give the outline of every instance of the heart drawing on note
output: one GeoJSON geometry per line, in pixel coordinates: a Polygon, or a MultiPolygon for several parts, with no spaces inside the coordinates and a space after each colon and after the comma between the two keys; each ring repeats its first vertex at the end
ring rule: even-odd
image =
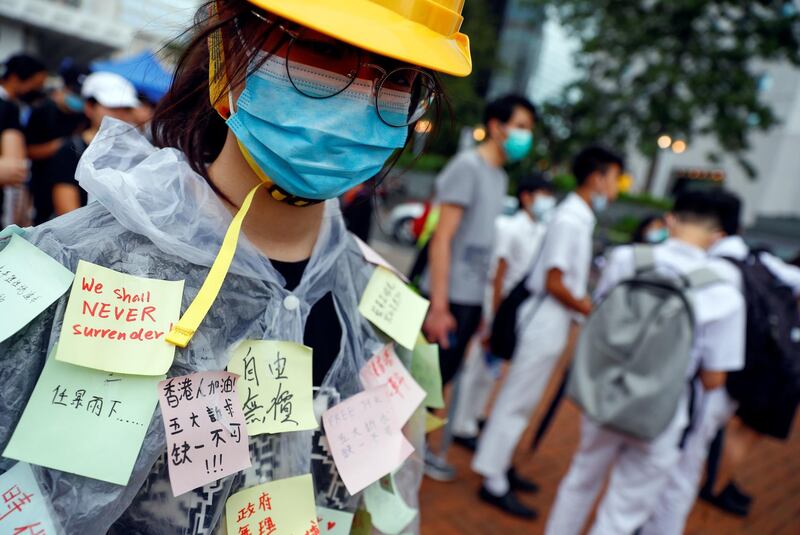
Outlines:
{"type": "Polygon", "coordinates": [[[327,530],[330,531],[336,526],[336,523],[332,521],[329,521],[327,524],[327,530]]]}

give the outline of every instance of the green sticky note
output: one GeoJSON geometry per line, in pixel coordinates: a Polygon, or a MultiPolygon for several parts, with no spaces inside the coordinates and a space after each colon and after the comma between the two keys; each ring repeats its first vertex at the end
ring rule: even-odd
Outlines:
{"type": "Polygon", "coordinates": [[[305,475],[273,481],[245,489],[231,496],[226,503],[226,517],[227,533],[232,535],[246,533],[254,534],[263,533],[302,535],[317,530],[317,520],[312,479],[310,473],[305,475]]]}
{"type": "Polygon", "coordinates": [[[407,505],[397,491],[393,475],[388,475],[364,489],[364,503],[371,516],[372,525],[382,532],[388,535],[398,535],[416,516],[418,511],[407,505]]]}
{"type": "Polygon", "coordinates": [[[119,272],[81,260],[78,265],[65,313],[56,358],[60,361],[110,372],[139,375],[163,375],[170,369],[176,347],[166,341],[166,336],[179,317],[184,281],[168,281],[139,277],[119,272]]]}
{"type": "Polygon", "coordinates": [[[429,305],[429,301],[418,295],[393,273],[389,270],[379,266],[375,270],[361,298],[359,305],[359,312],[377,327],[401,345],[409,349],[413,349],[425,318],[429,305]]]}
{"type": "Polygon", "coordinates": [[[348,535],[351,531],[354,515],[348,511],[344,511],[317,506],[317,518],[320,535],[348,535]]]}
{"type": "Polygon", "coordinates": [[[442,392],[442,380],[439,359],[439,352],[437,344],[429,344],[423,339],[418,339],[413,353],[411,371],[413,377],[422,388],[426,391],[427,395],[424,402],[427,407],[434,408],[444,408],[445,405],[442,392]]]}
{"type": "Polygon", "coordinates": [[[42,251],[18,235],[12,233],[9,242],[0,253],[0,343],[21,329],[61,296],[68,288],[73,279],[73,273],[42,251]]]}
{"type": "Polygon", "coordinates": [[[353,520],[352,527],[350,533],[352,535],[371,535],[372,531],[372,523],[370,513],[362,509],[356,510],[353,520]]]}
{"type": "Polygon", "coordinates": [[[56,360],[51,352],[11,440],[3,453],[4,457],[122,485],[127,484],[157,403],[157,383],[165,377],[145,377],[114,374],[68,364],[56,360]]]}
{"type": "Polygon", "coordinates": [[[227,370],[242,377],[237,385],[249,436],[265,433],[276,433],[316,429],[318,425],[313,409],[312,348],[292,342],[261,340],[245,340],[234,350],[227,370]]]}

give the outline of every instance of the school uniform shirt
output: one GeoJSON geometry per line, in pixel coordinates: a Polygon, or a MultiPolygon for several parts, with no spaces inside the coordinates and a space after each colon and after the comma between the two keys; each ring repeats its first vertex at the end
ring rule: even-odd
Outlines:
{"type": "MultiPolygon", "coordinates": [[[[687,372],[687,378],[693,377],[699,369],[722,372],[740,370],[744,365],[745,321],[745,303],[740,291],[741,279],[738,269],[728,262],[708,255],[706,251],[676,239],[670,239],[662,244],[654,246],[656,269],[666,274],[687,274],[701,268],[711,269],[721,277],[721,281],[689,291],[695,318],[695,335],[690,366],[687,372]]],[[[635,266],[632,246],[623,246],[614,250],[600,279],[596,292],[598,297],[602,297],[621,281],[634,276],[635,266]]]]}
{"type": "MultiPolygon", "coordinates": [[[[800,268],[786,263],[768,252],[760,252],[759,259],[769,271],[772,275],[791,288],[795,296],[800,297],[800,268]]],[[[741,261],[746,259],[750,252],[749,247],[741,236],[733,235],[721,239],[710,249],[710,255],[721,258],[730,258],[741,261]]]]}
{"type": "Polygon", "coordinates": [[[546,225],[534,220],[524,209],[520,209],[503,224],[497,224],[497,236],[494,254],[495,264],[501,259],[506,260],[507,266],[502,289],[503,295],[507,295],[530,271],[532,263],[541,245],[546,229],[546,225]]]}

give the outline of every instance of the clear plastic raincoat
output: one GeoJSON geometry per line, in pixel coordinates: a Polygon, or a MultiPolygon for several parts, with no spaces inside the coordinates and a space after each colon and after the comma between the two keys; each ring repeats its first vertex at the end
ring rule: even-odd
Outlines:
{"type": "MultiPolygon", "coordinates": [[[[186,279],[182,310],[192,301],[208,272],[232,217],[203,178],[192,171],[180,150],[154,148],[142,135],[125,123],[106,118],[99,134],[84,154],[76,178],[96,202],[26,232],[24,237],[74,272],[80,259],[133,275],[170,280],[186,279]]],[[[305,322],[312,304],[331,291],[343,332],[339,354],[315,396],[316,414],[362,390],[357,372],[383,343],[357,309],[359,299],[374,268],[366,262],[345,227],[336,201],[327,201],[323,226],[300,284],[292,294],[299,299],[299,307],[283,287],[284,280],[267,259],[242,236],[227,278],[211,310],[187,348],[177,350],[169,376],[226,368],[232,348],[245,339],[272,339],[302,342],[305,322]]],[[[157,406],[127,487],[36,466],[32,467],[65,534],[224,534],[224,505],[228,496],[247,486],[312,472],[318,505],[354,511],[359,499],[348,494],[335,469],[322,430],[250,437],[251,468],[174,499],[167,476],[165,431],[157,406]]],[[[7,445],[52,347],[57,343],[67,300],[66,294],[25,328],[0,345],[0,450],[7,445]]],[[[417,450],[397,473],[396,480],[405,503],[417,508],[417,493],[421,479],[424,415],[420,409],[404,429],[417,450]]],[[[0,457],[0,473],[16,462],[0,457]]],[[[408,366],[411,355],[398,348],[398,353],[408,366]]],[[[405,531],[418,531],[418,519],[405,531]]]]}

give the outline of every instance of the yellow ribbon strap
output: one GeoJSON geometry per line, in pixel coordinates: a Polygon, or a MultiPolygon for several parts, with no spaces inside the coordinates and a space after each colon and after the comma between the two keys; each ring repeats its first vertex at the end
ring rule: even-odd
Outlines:
{"type": "Polygon", "coordinates": [[[261,183],[250,190],[226,231],[220,250],[211,267],[210,271],[194,299],[178,322],[172,329],[166,339],[170,343],[180,347],[186,347],[213,304],[219,292],[230,267],[236,250],[243,221],[250,207],[256,191],[265,184],[261,183]]]}

